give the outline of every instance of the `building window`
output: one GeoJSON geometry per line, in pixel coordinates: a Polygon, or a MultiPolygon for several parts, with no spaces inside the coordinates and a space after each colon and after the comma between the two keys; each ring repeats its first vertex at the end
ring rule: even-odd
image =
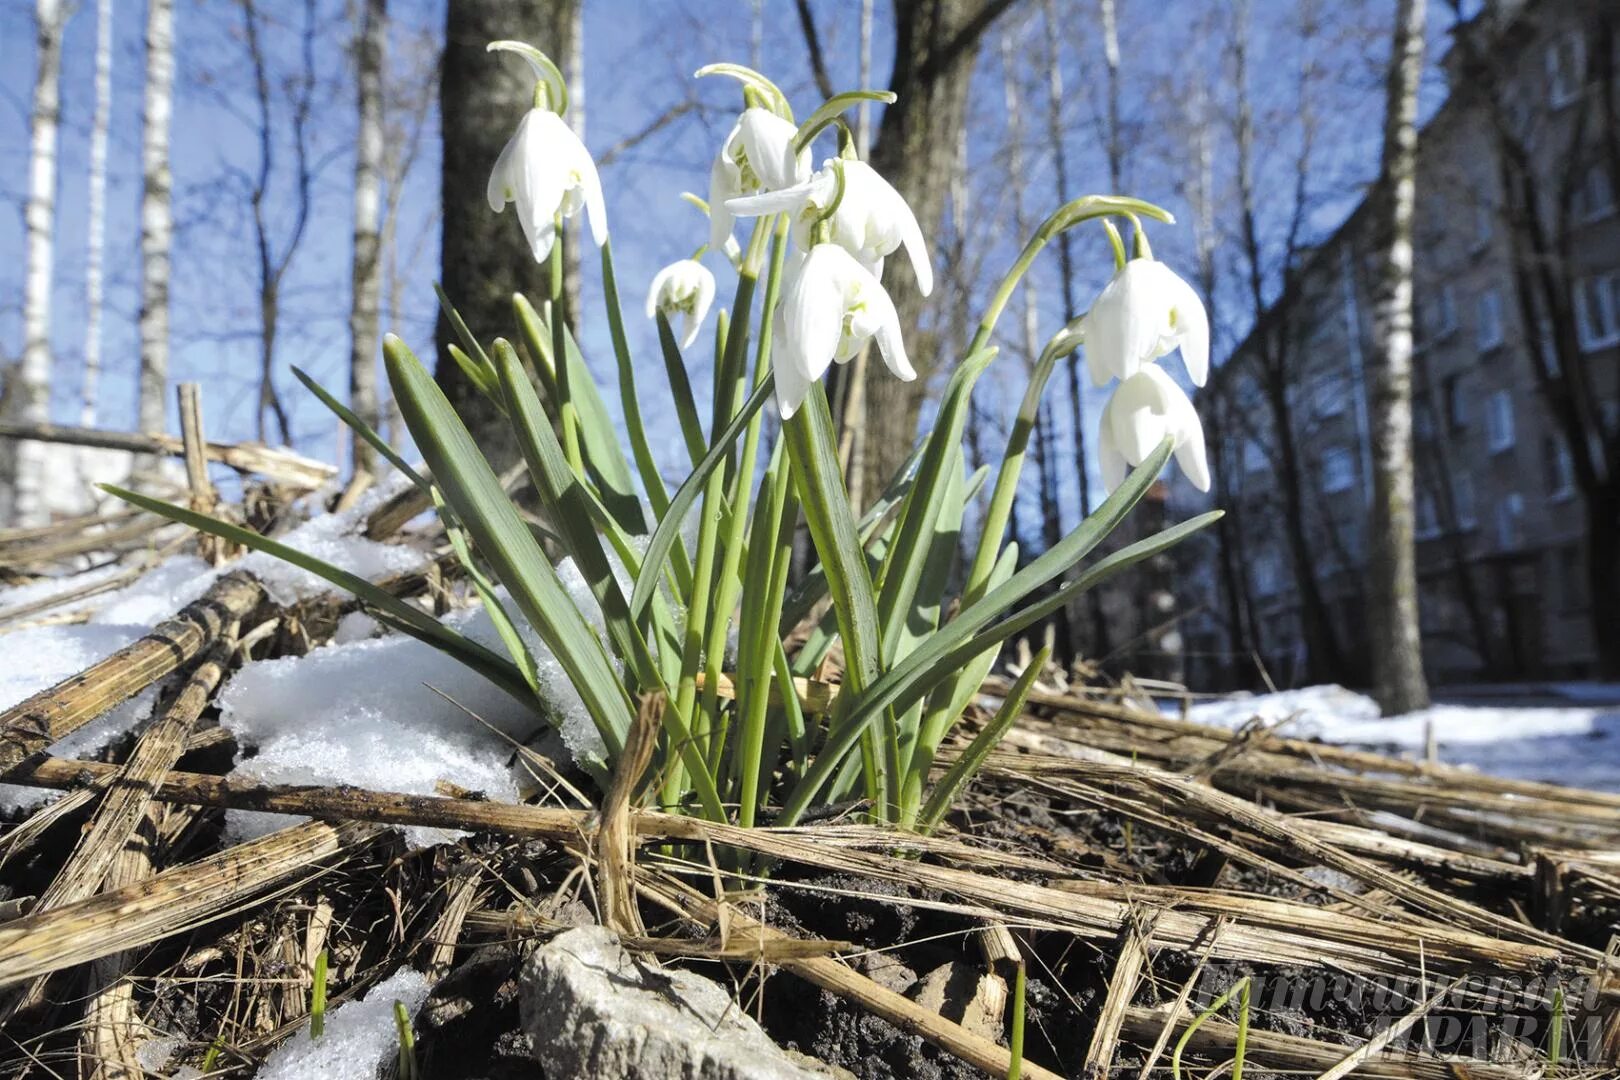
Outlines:
{"type": "Polygon", "coordinates": [[[1451,486],[1454,512],[1458,529],[1474,528],[1477,524],[1473,478],[1469,473],[1458,473],[1452,479],[1451,486]]]}
{"type": "Polygon", "coordinates": [[[1331,447],[1324,451],[1321,463],[1321,489],[1324,494],[1333,494],[1345,492],[1353,487],[1355,480],[1354,460],[1350,451],[1343,447],[1331,447]]]}
{"type": "Polygon", "coordinates": [[[1458,326],[1454,287],[1448,284],[1437,290],[1435,295],[1433,336],[1437,340],[1446,338],[1456,331],[1458,326]]]}
{"type": "Polygon", "coordinates": [[[1316,417],[1326,418],[1340,415],[1344,410],[1345,399],[1344,380],[1334,374],[1318,378],[1313,387],[1313,410],[1316,417]]]}
{"type": "Polygon", "coordinates": [[[1493,287],[1480,295],[1477,302],[1476,342],[1478,350],[1482,353],[1500,347],[1503,342],[1503,331],[1500,292],[1493,287]]]}
{"type": "Polygon", "coordinates": [[[1426,487],[1420,487],[1415,494],[1414,529],[1416,539],[1427,539],[1437,536],[1440,532],[1436,503],[1433,493],[1426,487]]]}
{"type": "Polygon", "coordinates": [[[1518,492],[1508,493],[1497,505],[1497,539],[1498,547],[1504,550],[1513,550],[1523,546],[1523,498],[1518,492]]]}
{"type": "Polygon", "coordinates": [[[1579,32],[1572,31],[1562,35],[1548,45],[1545,57],[1549,103],[1555,109],[1573,102],[1580,94],[1584,80],[1584,44],[1579,32]]]}
{"type": "Polygon", "coordinates": [[[1467,402],[1463,392],[1462,373],[1455,373],[1446,377],[1444,381],[1445,409],[1446,427],[1449,432],[1455,433],[1464,429],[1468,422],[1467,402]]]}
{"type": "Polygon", "coordinates": [[[1614,211],[1614,190],[1610,175],[1603,163],[1595,163],[1587,169],[1572,196],[1572,210],[1577,221],[1590,222],[1601,219],[1614,211]]]}
{"type": "Polygon", "coordinates": [[[1573,492],[1573,474],[1572,463],[1567,444],[1563,438],[1555,435],[1546,437],[1543,441],[1544,476],[1548,498],[1553,499],[1567,498],[1573,492]]]}
{"type": "Polygon", "coordinates": [[[1262,597],[1276,596],[1280,587],[1280,575],[1277,557],[1273,551],[1260,553],[1253,561],[1253,583],[1257,594],[1262,597]]]}
{"type": "Polygon", "coordinates": [[[1575,294],[1578,331],[1583,349],[1592,351],[1620,342],[1620,270],[1584,277],[1576,282],[1575,294]]]}
{"type": "Polygon", "coordinates": [[[1511,449],[1515,442],[1513,400],[1510,392],[1506,390],[1499,390],[1492,393],[1487,400],[1486,419],[1487,446],[1494,453],[1511,449]]]}

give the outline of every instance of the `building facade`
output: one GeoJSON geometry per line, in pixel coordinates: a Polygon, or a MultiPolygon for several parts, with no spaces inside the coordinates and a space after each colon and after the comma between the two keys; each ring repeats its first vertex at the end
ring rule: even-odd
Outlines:
{"type": "MultiPolygon", "coordinates": [[[[1613,519],[1620,511],[1620,326],[1620,33],[1620,6],[1573,0],[1495,3],[1455,33],[1446,59],[1449,97],[1420,134],[1415,244],[1414,440],[1419,581],[1426,666],[1434,682],[1585,677],[1604,668],[1604,616],[1620,624],[1620,609],[1603,610],[1604,573],[1620,574],[1613,519]]],[[[1372,304],[1382,245],[1373,233],[1377,186],[1332,237],[1300,260],[1281,297],[1213,378],[1211,448],[1228,514],[1222,534],[1196,548],[1186,591],[1200,591],[1187,624],[1189,675],[1196,685],[1245,683],[1267,676],[1281,684],[1329,675],[1354,684],[1366,678],[1363,624],[1372,482],[1367,365],[1373,347],[1372,304]],[[1285,481],[1284,455],[1292,455],[1304,544],[1295,549],[1279,485],[1285,481]],[[1328,626],[1312,637],[1304,590],[1314,585],[1328,626]],[[1331,640],[1332,664],[1305,653],[1325,632],[1331,640]],[[1292,438],[1278,437],[1282,415],[1292,438]]],[[[1180,482],[1171,497],[1189,511],[1197,495],[1180,482]]]]}

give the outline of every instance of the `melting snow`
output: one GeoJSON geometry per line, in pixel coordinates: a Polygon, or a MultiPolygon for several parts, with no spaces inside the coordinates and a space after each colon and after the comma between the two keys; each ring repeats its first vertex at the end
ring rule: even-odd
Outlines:
{"type": "MultiPolygon", "coordinates": [[[[1512,778],[1542,780],[1606,790],[1620,790],[1620,706],[1583,705],[1579,707],[1439,704],[1412,714],[1384,720],[1373,699],[1333,684],[1255,696],[1235,696],[1193,706],[1189,720],[1233,729],[1259,715],[1268,725],[1290,720],[1280,731],[1287,735],[1422,753],[1431,726],[1441,761],[1512,778]]],[[[1592,700],[1590,693],[1575,700],[1592,700]]]]}
{"type": "Polygon", "coordinates": [[[257,1074],[258,1080],[373,1080],[383,1059],[398,1053],[398,1035],[393,1004],[399,1000],[413,1016],[426,999],[430,988],[425,976],[407,966],[374,987],[359,1000],[347,1002],[328,1012],[322,1037],[310,1039],[308,1019],[272,1052],[257,1074]]]}

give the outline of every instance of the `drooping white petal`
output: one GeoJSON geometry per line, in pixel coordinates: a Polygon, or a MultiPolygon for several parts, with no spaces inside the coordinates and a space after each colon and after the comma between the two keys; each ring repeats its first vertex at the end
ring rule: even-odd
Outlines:
{"type": "Polygon", "coordinates": [[[797,126],[765,108],[752,107],[744,110],[738,122],[737,138],[750,166],[764,190],[773,190],[794,185],[808,178],[810,170],[809,151],[793,154],[792,143],[797,134],[797,126]]]}
{"type": "Polygon", "coordinates": [[[663,299],[664,288],[666,284],[677,270],[678,264],[671,264],[664,267],[656,273],[650,285],[645,304],[645,314],[648,319],[655,318],[663,299]]]}
{"type": "Polygon", "coordinates": [[[710,249],[718,251],[722,250],[727,239],[731,237],[733,217],[726,204],[740,192],[739,172],[736,165],[728,159],[724,148],[712,164],[708,202],[710,221],[710,249]]]}
{"type": "Polygon", "coordinates": [[[782,297],[785,328],[796,344],[795,354],[804,376],[812,382],[822,377],[838,351],[845,312],[843,289],[844,276],[837,256],[848,256],[834,245],[818,245],[805,258],[782,297]]]}
{"type": "MultiPolygon", "coordinates": [[[[1099,427],[1099,456],[1106,477],[1119,464],[1110,457],[1117,454],[1119,461],[1131,466],[1140,465],[1167,436],[1172,439],[1177,461],[1195,487],[1207,491],[1210,481],[1201,422],[1188,396],[1174,380],[1155,364],[1150,363],[1120,382],[1104,408],[1099,427]]],[[[1111,490],[1117,481],[1107,483],[1111,490]]]]}
{"type": "Polygon", "coordinates": [[[684,259],[666,266],[655,275],[649,290],[646,305],[647,316],[653,319],[660,311],[673,322],[675,314],[681,315],[681,348],[690,346],[714,298],[715,284],[713,275],[705,266],[693,259],[684,259]]]}
{"type": "Polygon", "coordinates": [[[1094,383],[1104,385],[1109,377],[1128,378],[1153,357],[1167,324],[1168,303],[1158,287],[1160,280],[1154,270],[1155,261],[1147,259],[1133,259],[1114,275],[1092,306],[1088,320],[1087,361],[1094,383]]]}
{"type": "Polygon", "coordinates": [[[1128,464],[1114,443],[1110,424],[1105,416],[1100,422],[1097,441],[1099,463],[1105,490],[1111,492],[1117,488],[1127,474],[1128,464]]]}
{"type": "Polygon", "coordinates": [[[571,217],[582,204],[587,210],[594,239],[600,245],[606,241],[608,233],[600,180],[588,151],[560,116],[543,108],[529,109],[493,167],[485,195],[492,209],[500,213],[509,202],[515,202],[523,232],[537,261],[548,258],[555,238],[555,217],[571,217]]]}
{"type": "Polygon", "coordinates": [[[1188,375],[1195,386],[1204,386],[1208,376],[1210,331],[1207,312],[1201,299],[1193,287],[1160,263],[1165,290],[1170,302],[1171,344],[1161,343],[1161,355],[1166,355],[1174,346],[1179,346],[1188,375]]]}
{"type": "Polygon", "coordinates": [[[783,420],[791,418],[802,404],[809,391],[812,382],[804,373],[804,364],[798,350],[798,341],[787,329],[783,308],[779,307],[774,318],[773,369],[776,377],[775,390],[779,412],[783,420]]]}
{"type": "Polygon", "coordinates": [[[933,273],[922,232],[915,216],[906,200],[879,172],[863,161],[850,161],[845,164],[846,189],[855,193],[854,208],[863,220],[864,245],[880,256],[886,256],[903,246],[911,263],[921,294],[926,297],[932,293],[933,273]]]}

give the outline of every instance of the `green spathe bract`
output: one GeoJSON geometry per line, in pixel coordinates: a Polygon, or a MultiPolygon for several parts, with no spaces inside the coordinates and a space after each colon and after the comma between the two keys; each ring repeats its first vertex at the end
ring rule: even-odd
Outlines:
{"type": "MultiPolygon", "coordinates": [[[[871,816],[907,829],[933,830],[1020,712],[1041,665],[1028,667],[985,726],[934,784],[934,762],[1006,642],[1092,586],[1211,523],[1218,513],[1182,522],[1086,566],[1084,562],[1152,484],[1172,451],[1167,440],[1063,540],[1023,565],[1005,534],[1037,409],[1055,361],[1078,342],[1075,327],[1061,331],[1031,370],[1020,409],[998,462],[970,468],[961,449],[976,384],[995,366],[994,326],[1019,282],[1050,239],[1092,218],[1170,219],[1156,207],[1132,199],[1092,195],[1059,208],[1027,241],[951,371],[931,430],[872,507],[853,507],[847,494],[832,412],[818,383],[772,443],[761,444],[773,392],[772,313],[789,267],[785,216],[758,221],[744,249],[733,305],[715,313],[715,346],[693,351],[716,374],[707,434],[692,393],[691,363],[659,314],[660,357],[638,369],[623,325],[611,248],[601,249],[606,321],[625,429],[616,432],[575,334],[555,317],[561,269],[553,259],[549,297],[537,306],[515,296],[511,340],[480,341],[439,294],[459,343],[450,358],[513,428],[550,543],[573,561],[591,591],[586,611],[571,598],[541,541],[430,374],[399,338],[388,336],[383,350],[392,391],[425,465],[415,470],[339,401],[300,372],[300,378],[338,417],[431,495],[472,592],[488,607],[508,657],[499,656],[369,583],[240,527],[129,492],[112,490],[146,509],[296,563],[351,592],[386,622],[471,666],[546,717],[555,715],[524,642],[537,638],[563,669],[607,748],[596,777],[610,776],[644,697],[662,696],[664,726],[651,769],[663,807],[716,820],[798,822],[810,808],[858,789],[871,797],[871,816]],[[837,644],[844,661],[835,697],[821,684],[801,702],[801,676],[818,675],[837,644]],[[670,494],[652,448],[672,445],[690,466],[670,494]],[[817,557],[807,573],[793,577],[793,537],[803,522],[817,557]],[[994,489],[982,517],[972,511],[974,493],[987,483],[994,489]],[[661,369],[663,384],[638,387],[636,378],[661,369]],[[696,549],[682,536],[696,519],[696,549]],[[725,651],[735,628],[737,656],[725,651]]],[[[770,81],[746,68],[718,64],[704,71],[738,79],[749,98],[790,119],[788,101],[770,81]]],[[[857,90],[812,111],[795,150],[805,147],[853,104],[884,96],[857,90]]]]}

